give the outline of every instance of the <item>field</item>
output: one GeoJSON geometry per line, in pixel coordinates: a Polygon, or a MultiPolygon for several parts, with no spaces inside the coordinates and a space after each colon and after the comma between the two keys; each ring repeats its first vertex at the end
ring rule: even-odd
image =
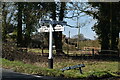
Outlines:
{"type": "MultiPolygon", "coordinates": [[[[68,55],[77,55],[75,54],[80,55],[81,55],[84,54],[82,55],[87,54],[92,54],[92,50],[63,50],[64,53],[68,55]]],[[[45,55],[49,53],[49,50],[48,49],[44,49],[42,54],[42,49],[36,48],[31,48],[33,49],[29,48],[28,49],[27,48],[28,52],[32,52],[39,55],[45,55]]],[[[56,54],[56,52],[57,51],[53,50],[53,54],[56,54]]],[[[93,52],[96,54],[98,54],[96,53],[100,50],[96,51],[93,52]]]]}

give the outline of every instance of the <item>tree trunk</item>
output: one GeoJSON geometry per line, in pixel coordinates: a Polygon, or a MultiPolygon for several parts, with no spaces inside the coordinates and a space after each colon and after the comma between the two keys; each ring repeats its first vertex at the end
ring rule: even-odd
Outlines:
{"type": "Polygon", "coordinates": [[[104,23],[101,23],[103,27],[101,29],[101,50],[103,50],[102,53],[105,54],[109,54],[109,51],[106,51],[107,50],[111,49],[110,48],[110,35],[109,37],[110,33],[110,28],[109,21],[101,21],[104,23]],[[109,24],[106,24],[107,23],[109,24]],[[105,51],[104,51],[104,50],[105,50],[105,51]]]}
{"type": "Polygon", "coordinates": [[[29,15],[31,15],[29,13],[31,12],[27,11],[26,18],[26,26],[25,39],[25,47],[28,47],[31,40],[30,36],[31,32],[31,28],[30,21],[31,20],[29,15]]]}
{"type": "MultiPolygon", "coordinates": [[[[59,36],[58,32],[53,32],[53,37],[54,39],[56,52],[57,54],[60,53],[60,47],[58,47],[62,45],[60,44],[59,46],[59,39],[61,39],[57,36],[59,36]]],[[[56,20],[56,5],[53,1],[52,6],[53,10],[52,11],[52,19],[55,20],[56,20]]],[[[53,29],[56,25],[55,23],[53,26],[53,29]]]]}
{"type": "Polygon", "coordinates": [[[111,43],[111,49],[114,50],[118,50],[118,46],[119,36],[119,31],[115,29],[117,28],[113,26],[115,28],[112,28],[111,43]]]}
{"type": "MultiPolygon", "coordinates": [[[[113,5],[119,5],[115,3],[111,3],[110,7],[111,6],[111,9],[110,10],[111,10],[111,48],[112,50],[115,50],[115,51],[118,50],[118,43],[119,43],[119,20],[117,20],[119,16],[118,12],[120,12],[120,10],[113,5]],[[114,9],[116,9],[115,11],[114,9]],[[118,9],[118,10],[117,9],[118,9]],[[114,10],[114,11],[113,11],[114,10]]],[[[114,52],[113,53],[114,54],[114,52]]]]}
{"type": "MultiPolygon", "coordinates": [[[[56,53],[63,53],[62,44],[62,31],[58,32],[58,37],[57,41],[58,39],[58,45],[57,43],[58,49],[57,51],[56,49],[56,53]]],[[[61,7],[59,17],[59,21],[63,21],[64,15],[65,2],[61,2],[61,7]]]]}
{"type": "MultiPolygon", "coordinates": [[[[63,53],[62,44],[62,31],[58,32],[54,32],[53,35],[55,43],[56,49],[56,54],[60,54],[63,53]]],[[[65,3],[63,2],[61,2],[61,7],[59,17],[59,21],[63,21],[64,15],[64,11],[65,3]]],[[[56,10],[55,6],[56,8],[55,3],[53,6],[54,8],[52,16],[53,20],[56,20],[56,10]]],[[[56,25],[53,25],[54,28],[56,25]]]]}
{"type": "Polygon", "coordinates": [[[18,3],[18,20],[17,33],[17,46],[20,47],[22,46],[22,4],[20,3],[18,3]]]}
{"type": "Polygon", "coordinates": [[[108,36],[104,36],[103,38],[102,36],[101,46],[101,50],[103,51],[100,51],[104,54],[108,54],[110,52],[104,50],[109,50],[110,49],[110,45],[109,40],[110,40],[108,36]]]}
{"type": "Polygon", "coordinates": [[[6,21],[7,13],[4,8],[6,7],[5,2],[2,7],[3,10],[2,13],[4,23],[3,21],[2,26],[3,26],[2,29],[3,31],[2,36],[2,40],[5,42],[7,42],[6,38],[7,38],[6,34],[7,36],[7,25],[6,21]]]}

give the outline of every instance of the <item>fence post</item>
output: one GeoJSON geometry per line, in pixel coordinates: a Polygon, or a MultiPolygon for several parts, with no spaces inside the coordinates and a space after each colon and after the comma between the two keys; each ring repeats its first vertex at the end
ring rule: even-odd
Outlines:
{"type": "Polygon", "coordinates": [[[68,42],[67,51],[67,55],[69,55],[69,47],[70,43],[69,45],[70,41],[70,30],[69,32],[68,42]]]}
{"type": "Polygon", "coordinates": [[[69,43],[67,46],[67,55],[69,55],[69,43]]]}
{"type": "Polygon", "coordinates": [[[118,52],[118,71],[120,71],[120,64],[119,60],[120,56],[120,44],[119,46],[118,49],[119,47],[118,52]]]}
{"type": "Polygon", "coordinates": [[[94,49],[92,49],[92,55],[94,59],[94,49]]]}
{"type": "Polygon", "coordinates": [[[118,49],[119,47],[118,53],[119,58],[120,56],[120,43],[119,45],[118,49]]]}
{"type": "Polygon", "coordinates": [[[42,46],[42,57],[44,53],[43,48],[42,46]]]}

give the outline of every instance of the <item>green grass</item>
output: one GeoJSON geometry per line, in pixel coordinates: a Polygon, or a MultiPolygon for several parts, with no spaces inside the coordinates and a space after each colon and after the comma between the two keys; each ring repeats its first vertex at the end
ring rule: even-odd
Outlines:
{"type": "MultiPolygon", "coordinates": [[[[82,63],[79,59],[78,61],[73,60],[69,60],[65,62],[61,61],[62,62],[56,62],[54,66],[56,68],[62,68],[63,67],[75,65],[81,63],[81,64],[84,63],[86,67],[85,67],[82,69],[84,73],[89,73],[94,72],[105,71],[113,73],[111,72],[117,72],[118,70],[118,62],[114,62],[110,61],[112,62],[102,61],[82,61],[82,63]]],[[[76,70],[78,73],[80,72],[76,70]]],[[[74,69],[73,71],[75,71],[74,69]]]]}
{"type": "MultiPolygon", "coordinates": [[[[30,49],[29,47],[28,52],[41,53],[42,53],[42,49],[36,48],[32,48],[30,49]]],[[[44,53],[49,53],[49,50],[48,49],[44,49],[43,52],[44,53]]],[[[55,53],[55,50],[53,50],[53,53],[55,53]]]]}
{"type": "MultiPolygon", "coordinates": [[[[39,53],[41,54],[42,53],[42,49],[32,48],[30,49],[29,47],[28,52],[39,53]]],[[[49,53],[49,50],[48,49],[44,49],[43,53],[49,53]]],[[[53,54],[57,53],[55,52],[57,51],[53,50],[53,54]]],[[[67,50],[65,50],[64,51],[67,55],[67,50]]],[[[69,52],[69,54],[73,54],[73,52],[69,52]]]]}
{"type": "MultiPolygon", "coordinates": [[[[69,55],[70,54],[74,54],[74,55],[78,54],[82,54],[83,52],[75,50],[73,51],[69,50],[69,52],[66,51],[68,50],[63,50],[64,53],[69,55]]],[[[36,54],[41,54],[42,53],[42,49],[35,48],[31,48],[31,50],[29,47],[28,52],[38,53],[36,54]]],[[[49,50],[48,49],[44,49],[43,53],[49,53],[49,50]]],[[[53,50],[53,54],[56,54],[56,50],[53,50]]]]}
{"type": "Polygon", "coordinates": [[[117,75],[113,73],[118,71],[117,62],[108,62],[100,61],[102,62],[97,61],[99,62],[87,61],[89,62],[85,61],[84,62],[84,63],[86,67],[82,68],[84,74],[80,74],[79,71],[80,70],[75,69],[77,70],[72,69],[74,70],[68,70],[64,72],[60,72],[62,71],[58,70],[64,67],[75,65],[79,63],[80,62],[75,61],[77,62],[70,62],[69,60],[67,61],[55,62],[54,69],[48,69],[47,67],[37,66],[33,64],[26,64],[20,61],[11,61],[4,59],[2,59],[2,64],[0,63],[1,64],[3,68],[11,69],[17,72],[27,73],[30,74],[34,74],[48,76],[63,76],[67,78],[83,78],[88,77],[92,75],[93,76],[101,77],[105,75],[110,76],[115,75],[113,76],[117,76],[117,75]]]}
{"type": "Polygon", "coordinates": [[[99,41],[97,40],[92,40],[90,41],[80,41],[79,44],[81,50],[83,47],[100,47],[99,41]]]}
{"type": "Polygon", "coordinates": [[[2,59],[2,64],[1,64],[3,68],[10,69],[15,70],[13,71],[19,72],[31,74],[36,74],[48,76],[59,76],[63,73],[61,71],[53,69],[44,68],[36,66],[30,64],[26,64],[20,61],[11,61],[4,59],[2,59]]]}
{"type": "MultiPolygon", "coordinates": [[[[29,52],[41,53],[42,53],[42,49],[36,49],[38,48],[32,49],[29,48],[28,51],[29,52]]],[[[44,49],[44,53],[48,53],[49,51],[50,50],[44,49]]]]}

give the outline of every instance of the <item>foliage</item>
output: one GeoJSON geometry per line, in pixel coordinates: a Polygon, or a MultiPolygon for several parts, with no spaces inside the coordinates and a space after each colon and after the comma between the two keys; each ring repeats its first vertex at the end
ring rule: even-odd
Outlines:
{"type": "Polygon", "coordinates": [[[50,5],[46,3],[36,2],[31,3],[23,2],[25,3],[21,2],[19,3],[15,2],[9,3],[11,2],[5,3],[3,1],[2,6],[3,6],[2,9],[2,13],[3,21],[2,25],[3,29],[2,27],[3,31],[2,29],[3,33],[3,40],[4,42],[4,38],[8,38],[5,36],[9,33],[15,32],[15,30],[17,34],[15,35],[18,37],[15,37],[17,41],[18,46],[19,44],[23,46],[23,45],[28,44],[30,40],[31,34],[33,34],[33,32],[37,32],[37,30],[40,26],[39,27],[39,22],[40,18],[46,14],[48,13],[45,11],[49,11],[48,12],[50,11],[45,9],[47,9],[49,8],[43,5],[50,5]],[[23,43],[24,42],[26,43],[23,43]]]}
{"type": "Polygon", "coordinates": [[[78,40],[79,37],[79,41],[81,40],[85,40],[86,39],[83,34],[79,34],[81,35],[75,35],[71,38],[76,39],[78,40]]]}
{"type": "Polygon", "coordinates": [[[11,24],[12,16],[11,15],[13,11],[11,8],[11,5],[13,5],[13,3],[1,3],[2,7],[1,9],[2,11],[2,37],[3,41],[7,42],[6,41],[8,32],[9,33],[12,32],[14,27],[13,28],[13,24],[11,24]],[[8,17],[8,15],[9,15],[9,16],[8,17]]]}
{"type": "Polygon", "coordinates": [[[117,44],[118,46],[119,31],[120,30],[118,26],[119,22],[120,24],[119,19],[119,14],[120,10],[119,9],[119,5],[120,3],[118,2],[113,3],[111,2],[103,3],[104,2],[100,3],[90,3],[92,6],[93,7],[97,9],[97,11],[93,12],[95,11],[87,11],[91,13],[88,13],[94,17],[94,18],[98,20],[98,22],[94,25],[93,29],[97,34],[99,37],[99,38],[101,45],[101,49],[107,49],[105,50],[109,49],[116,50],[118,49],[117,44]]]}

